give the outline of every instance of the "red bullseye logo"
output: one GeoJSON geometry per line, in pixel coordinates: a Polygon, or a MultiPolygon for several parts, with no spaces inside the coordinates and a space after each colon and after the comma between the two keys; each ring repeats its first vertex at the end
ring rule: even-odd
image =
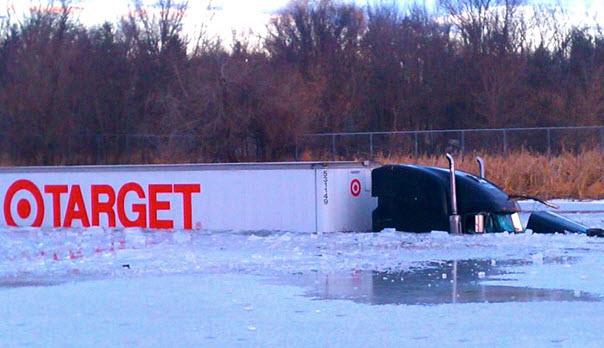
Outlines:
{"type": "Polygon", "coordinates": [[[351,194],[355,197],[359,197],[361,193],[361,182],[357,179],[353,179],[350,185],[350,190],[351,194]]]}
{"type": "Polygon", "coordinates": [[[22,199],[18,202],[17,207],[17,212],[20,218],[22,219],[26,219],[30,216],[31,212],[31,205],[28,200],[24,199],[22,199]]]}
{"type": "Polygon", "coordinates": [[[31,227],[39,227],[42,225],[44,217],[44,203],[41,192],[34,183],[28,180],[20,180],[11,185],[6,194],[4,202],[4,214],[6,219],[7,225],[15,227],[18,226],[14,218],[11,207],[11,203],[16,195],[23,192],[31,196],[35,202],[36,209],[32,210],[32,204],[27,198],[21,198],[17,203],[17,215],[20,220],[26,220],[32,216],[33,211],[36,213],[31,227]]]}

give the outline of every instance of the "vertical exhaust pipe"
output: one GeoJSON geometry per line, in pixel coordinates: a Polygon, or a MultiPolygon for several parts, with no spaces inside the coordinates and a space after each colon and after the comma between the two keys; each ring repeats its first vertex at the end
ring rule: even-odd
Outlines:
{"type": "Polygon", "coordinates": [[[458,214],[457,205],[456,180],[456,176],[455,163],[454,159],[452,155],[447,153],[446,156],[449,162],[450,178],[450,192],[451,214],[449,218],[450,226],[450,234],[462,234],[461,222],[461,218],[458,214]]]}
{"type": "Polygon", "coordinates": [[[479,167],[479,174],[480,178],[485,179],[486,177],[485,170],[484,159],[479,156],[475,158],[477,162],[479,167]]]}

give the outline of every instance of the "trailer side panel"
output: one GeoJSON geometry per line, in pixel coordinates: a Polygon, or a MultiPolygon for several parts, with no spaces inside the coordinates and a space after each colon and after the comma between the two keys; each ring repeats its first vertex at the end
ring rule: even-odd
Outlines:
{"type": "Polygon", "coordinates": [[[58,228],[99,226],[113,228],[136,227],[154,229],[257,230],[309,232],[360,231],[369,230],[372,206],[366,178],[370,170],[360,163],[311,164],[277,164],[170,166],[125,166],[30,168],[0,168],[0,202],[4,204],[0,212],[0,226],[26,226],[58,228]],[[357,190],[351,193],[351,182],[357,190]]]}

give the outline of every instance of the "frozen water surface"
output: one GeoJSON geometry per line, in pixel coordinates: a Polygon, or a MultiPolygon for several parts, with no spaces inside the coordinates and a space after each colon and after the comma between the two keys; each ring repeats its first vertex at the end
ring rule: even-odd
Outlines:
{"type": "MultiPolygon", "coordinates": [[[[318,235],[261,232],[248,233],[226,232],[148,232],[140,230],[42,230],[4,230],[0,235],[0,339],[0,346],[280,346],[392,346],[396,345],[447,346],[521,345],[540,346],[601,346],[604,321],[604,239],[575,235],[517,235],[505,234],[457,237],[438,232],[420,235],[386,231],[376,234],[347,233],[318,235]]],[[[604,227],[604,213],[571,215],[594,227],[604,227]]]]}

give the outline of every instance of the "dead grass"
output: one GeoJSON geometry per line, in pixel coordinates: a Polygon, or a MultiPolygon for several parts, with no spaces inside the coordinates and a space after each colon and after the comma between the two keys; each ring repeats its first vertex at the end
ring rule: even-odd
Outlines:
{"type": "MultiPolygon", "coordinates": [[[[512,153],[507,155],[488,155],[482,156],[486,163],[486,175],[489,180],[499,185],[507,192],[513,194],[525,194],[532,195],[547,199],[556,198],[604,199],[604,154],[597,150],[589,150],[579,154],[565,153],[550,157],[544,155],[527,152],[512,153]]],[[[381,157],[376,160],[382,163],[396,163],[415,164],[446,167],[447,162],[444,156],[427,156],[416,158],[409,156],[400,156],[396,157],[381,157]]],[[[474,156],[464,156],[455,159],[457,166],[462,170],[473,173],[478,173],[478,167],[474,156]]]]}

